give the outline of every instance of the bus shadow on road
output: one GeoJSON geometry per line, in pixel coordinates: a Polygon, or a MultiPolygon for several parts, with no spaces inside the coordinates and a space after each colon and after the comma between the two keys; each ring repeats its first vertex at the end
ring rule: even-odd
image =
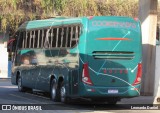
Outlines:
{"type": "MultiPolygon", "coordinates": [[[[112,109],[117,110],[129,109],[130,107],[130,105],[124,104],[109,104],[106,102],[94,102],[89,99],[80,98],[76,99],[78,98],[74,99],[73,99],[69,102],[68,103],[54,102],[51,100],[50,101],[48,104],[39,104],[41,105],[42,105],[43,109],[50,110],[114,110],[112,109]]],[[[50,95],[44,92],[36,90],[32,91],[34,92],[27,92],[25,93],[31,94],[35,96],[38,96],[42,102],[44,98],[50,99],[50,95]]],[[[36,103],[38,104],[40,103],[36,103]]]]}

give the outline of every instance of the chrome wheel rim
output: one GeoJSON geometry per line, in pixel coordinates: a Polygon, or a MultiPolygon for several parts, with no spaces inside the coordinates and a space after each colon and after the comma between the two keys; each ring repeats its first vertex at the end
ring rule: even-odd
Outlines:
{"type": "Polygon", "coordinates": [[[56,95],[56,91],[55,86],[54,84],[52,87],[52,99],[54,99],[56,95]]]}

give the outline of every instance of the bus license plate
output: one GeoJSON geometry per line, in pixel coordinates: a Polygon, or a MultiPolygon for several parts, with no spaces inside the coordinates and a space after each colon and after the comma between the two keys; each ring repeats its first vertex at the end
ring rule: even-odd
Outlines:
{"type": "Polygon", "coordinates": [[[118,93],[118,90],[114,89],[111,89],[107,91],[109,92],[107,93],[114,94],[118,93]]]}

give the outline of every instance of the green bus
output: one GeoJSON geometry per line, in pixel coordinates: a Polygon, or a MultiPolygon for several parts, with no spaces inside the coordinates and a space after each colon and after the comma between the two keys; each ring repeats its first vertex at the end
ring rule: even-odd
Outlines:
{"type": "Polygon", "coordinates": [[[140,21],[136,18],[112,16],[93,16],[89,17],[75,17],[77,18],[61,17],[39,20],[35,20],[26,22],[21,25],[13,37],[8,43],[8,49],[10,52],[14,52],[11,80],[12,84],[18,85],[19,91],[23,91],[36,89],[51,93],[51,99],[54,101],[68,102],[71,98],[86,98],[92,101],[104,101],[112,104],[116,104],[116,102],[123,98],[128,98],[135,97],[140,95],[140,91],[142,71],[142,52],[141,29],[140,21]]]}

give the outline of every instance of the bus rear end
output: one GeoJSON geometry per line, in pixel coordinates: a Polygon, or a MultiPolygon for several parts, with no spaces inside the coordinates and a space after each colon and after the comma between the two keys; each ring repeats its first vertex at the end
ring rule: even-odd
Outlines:
{"type": "Polygon", "coordinates": [[[140,96],[140,88],[142,72],[142,52],[141,33],[140,22],[136,19],[125,17],[94,17],[88,19],[88,31],[86,37],[86,46],[85,55],[86,61],[81,60],[83,65],[82,76],[83,87],[81,91],[82,96],[86,97],[95,98],[106,98],[111,97],[122,98],[140,96]]]}

